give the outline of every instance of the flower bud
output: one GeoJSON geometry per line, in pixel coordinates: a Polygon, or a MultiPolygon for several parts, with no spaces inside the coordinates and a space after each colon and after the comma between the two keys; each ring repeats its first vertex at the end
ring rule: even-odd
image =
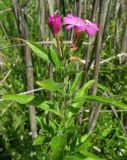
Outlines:
{"type": "Polygon", "coordinates": [[[55,37],[59,32],[60,30],[61,20],[59,15],[55,15],[53,16],[49,16],[48,19],[48,24],[51,29],[51,30],[55,37]]]}

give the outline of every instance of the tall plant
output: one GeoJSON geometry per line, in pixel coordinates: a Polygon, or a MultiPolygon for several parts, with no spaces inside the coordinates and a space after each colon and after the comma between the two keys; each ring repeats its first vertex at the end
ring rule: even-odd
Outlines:
{"type": "Polygon", "coordinates": [[[41,86],[43,90],[42,94],[39,99],[35,96],[21,95],[9,95],[3,96],[3,101],[15,101],[19,103],[24,104],[34,105],[39,113],[41,113],[41,116],[37,115],[36,117],[38,126],[39,133],[38,137],[34,140],[33,145],[36,146],[44,146],[42,150],[41,149],[42,154],[38,155],[40,158],[56,160],[71,160],[94,159],[92,160],[102,159],[93,154],[89,152],[89,147],[91,147],[91,135],[87,134],[86,129],[87,124],[85,123],[84,116],[84,109],[90,106],[88,102],[96,102],[115,106],[123,109],[127,109],[127,106],[123,103],[112,99],[99,96],[89,95],[89,89],[95,82],[95,80],[90,80],[84,84],[79,88],[81,82],[82,74],[82,70],[76,68],[76,64],[79,63],[79,66],[84,65],[85,61],[80,56],[83,50],[83,42],[85,38],[86,34],[91,37],[99,30],[97,24],[74,16],[69,14],[64,18],[61,26],[61,17],[57,14],[48,18],[48,23],[50,27],[54,37],[54,46],[46,48],[41,47],[34,43],[28,41],[24,41],[31,49],[34,53],[49,65],[49,64],[53,64],[53,76],[51,77],[40,79],[37,81],[37,85],[41,86]],[[65,25],[67,30],[74,29],[74,35],[72,44],[68,46],[67,44],[63,43],[62,36],[60,31],[62,25],[65,25]],[[52,99],[49,99],[49,90],[52,94],[52,99]],[[52,116],[48,116],[48,112],[52,112],[52,116]]]}

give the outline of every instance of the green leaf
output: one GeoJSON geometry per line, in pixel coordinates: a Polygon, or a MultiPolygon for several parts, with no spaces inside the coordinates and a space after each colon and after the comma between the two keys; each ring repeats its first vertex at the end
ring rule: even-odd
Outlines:
{"type": "Polygon", "coordinates": [[[81,137],[81,142],[85,142],[90,136],[89,134],[86,134],[81,137]]]}
{"type": "Polygon", "coordinates": [[[108,125],[108,128],[104,129],[101,133],[101,136],[105,138],[109,135],[110,135],[111,131],[112,133],[113,127],[108,125]]]}
{"type": "Polygon", "coordinates": [[[95,102],[102,103],[110,105],[112,105],[119,108],[127,110],[125,109],[127,109],[127,105],[121,102],[115,100],[111,98],[107,98],[98,96],[85,96],[82,98],[78,98],[80,99],[75,100],[75,103],[80,102],[95,102]]]}
{"type": "Polygon", "coordinates": [[[94,80],[91,80],[87,82],[82,86],[82,89],[81,87],[75,96],[74,99],[75,103],[76,102],[78,103],[73,104],[73,107],[78,108],[80,108],[83,104],[83,102],[77,102],[79,101],[78,100],[83,98],[84,96],[88,94],[88,90],[92,85],[94,82],[94,80]]]}
{"type": "Polygon", "coordinates": [[[74,101],[75,99],[84,98],[82,97],[88,94],[88,90],[92,85],[95,81],[93,80],[89,80],[91,81],[86,82],[82,87],[77,93],[75,97],[74,96],[74,101]]]}
{"type": "Polygon", "coordinates": [[[79,152],[86,156],[88,157],[83,160],[106,160],[104,159],[99,157],[94,154],[87,151],[83,151],[79,152]]]}
{"type": "Polygon", "coordinates": [[[52,151],[52,160],[63,160],[64,153],[64,149],[66,144],[67,139],[66,141],[66,135],[61,135],[57,136],[53,137],[53,138],[50,143],[50,144],[52,151]]]}
{"type": "Polygon", "coordinates": [[[2,98],[5,100],[9,100],[17,102],[21,104],[26,104],[33,100],[34,98],[34,96],[22,95],[4,95],[2,98]]]}
{"type": "Polygon", "coordinates": [[[103,92],[107,90],[107,87],[103,85],[98,83],[97,86],[97,88],[102,90],[103,92]]]}
{"type": "Polygon", "coordinates": [[[84,159],[74,156],[67,156],[63,159],[66,160],[84,160],[84,159]]]}
{"type": "Polygon", "coordinates": [[[73,74],[77,73],[79,72],[75,70],[76,64],[76,62],[74,61],[70,62],[65,68],[65,76],[75,75],[73,74]]]}
{"type": "Polygon", "coordinates": [[[50,54],[53,62],[57,70],[58,69],[61,67],[61,64],[57,55],[55,51],[50,47],[50,54]]]}
{"type": "Polygon", "coordinates": [[[76,87],[80,81],[82,76],[82,73],[78,73],[77,72],[76,77],[71,87],[70,88],[70,94],[72,95],[74,92],[76,88],[76,87]]]}
{"type": "Polygon", "coordinates": [[[47,90],[52,91],[57,91],[61,89],[63,85],[60,83],[55,82],[53,79],[47,79],[43,81],[38,81],[37,84],[47,90]]]}
{"type": "Polygon", "coordinates": [[[24,41],[27,43],[27,44],[36,55],[45,61],[50,62],[49,58],[48,57],[48,51],[44,48],[43,48],[38,45],[31,42],[24,41]]]}
{"type": "Polygon", "coordinates": [[[81,143],[78,144],[75,149],[76,152],[84,150],[82,151],[84,151],[90,147],[91,145],[91,139],[90,135],[87,134],[81,137],[81,143]]]}
{"type": "Polygon", "coordinates": [[[54,113],[56,115],[61,116],[61,114],[57,111],[55,109],[51,108],[47,101],[46,101],[42,103],[38,106],[38,107],[42,109],[43,110],[54,113]]]}
{"type": "Polygon", "coordinates": [[[51,126],[54,131],[54,133],[57,133],[57,127],[55,123],[55,121],[51,120],[53,121],[49,120],[49,126],[51,126]]]}
{"type": "Polygon", "coordinates": [[[42,145],[46,137],[44,136],[38,135],[40,136],[36,136],[38,137],[33,141],[33,145],[42,145]]]}

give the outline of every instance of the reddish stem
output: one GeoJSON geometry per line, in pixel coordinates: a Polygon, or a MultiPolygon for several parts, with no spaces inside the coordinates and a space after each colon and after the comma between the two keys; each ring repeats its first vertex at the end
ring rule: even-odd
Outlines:
{"type": "Polygon", "coordinates": [[[58,37],[58,34],[55,35],[55,36],[57,44],[58,52],[59,57],[63,57],[62,56],[60,45],[58,37]]]}

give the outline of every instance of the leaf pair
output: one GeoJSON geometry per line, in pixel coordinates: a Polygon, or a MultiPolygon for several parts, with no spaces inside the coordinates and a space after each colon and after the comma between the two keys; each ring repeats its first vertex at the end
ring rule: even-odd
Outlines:
{"type": "MultiPolygon", "coordinates": [[[[92,95],[88,96],[87,93],[88,95],[88,90],[94,82],[95,81],[91,80],[84,84],[82,88],[78,91],[73,100],[69,101],[71,102],[69,103],[76,104],[75,107],[77,107],[77,104],[81,103],[81,104],[85,102],[94,102],[101,103],[105,104],[112,105],[118,108],[125,109],[125,110],[127,109],[127,105],[121,102],[115,100],[111,98],[107,98],[99,96],[90,96],[92,95]]],[[[36,82],[45,89],[53,92],[56,91],[60,91],[63,86],[63,84],[55,82],[53,79],[48,79],[40,82],[36,82]]],[[[22,95],[6,95],[2,97],[4,101],[5,100],[9,100],[17,102],[21,104],[26,104],[30,102],[35,98],[34,96],[22,95]]]]}

